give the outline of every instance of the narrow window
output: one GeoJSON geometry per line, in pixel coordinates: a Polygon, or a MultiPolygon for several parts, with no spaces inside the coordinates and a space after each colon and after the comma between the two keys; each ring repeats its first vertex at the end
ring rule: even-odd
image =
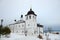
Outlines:
{"type": "Polygon", "coordinates": [[[21,26],[24,27],[24,25],[21,26]]]}
{"type": "Polygon", "coordinates": [[[23,30],[22,33],[24,32],[23,30]]]}
{"type": "Polygon", "coordinates": [[[19,26],[20,28],[20,25],[19,26]]]}
{"type": "Polygon", "coordinates": [[[33,17],[34,19],[34,16],[33,17]]]}
{"type": "Polygon", "coordinates": [[[18,32],[17,30],[16,34],[18,32]]]}
{"type": "Polygon", "coordinates": [[[27,25],[30,26],[30,24],[27,25]]]}
{"type": "Polygon", "coordinates": [[[28,17],[28,15],[26,18],[27,21],[28,17]]]}
{"type": "Polygon", "coordinates": [[[31,19],[31,16],[28,17],[31,19]]]}
{"type": "Polygon", "coordinates": [[[34,31],[34,33],[35,35],[37,31],[34,31]]]}

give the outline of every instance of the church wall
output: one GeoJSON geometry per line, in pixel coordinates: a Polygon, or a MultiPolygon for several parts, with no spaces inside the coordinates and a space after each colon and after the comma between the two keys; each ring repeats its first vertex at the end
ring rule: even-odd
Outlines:
{"type": "Polygon", "coordinates": [[[29,15],[28,18],[26,21],[26,27],[28,31],[28,35],[29,34],[33,35],[35,33],[33,32],[37,30],[37,28],[36,17],[35,15],[29,15]],[[31,20],[29,17],[29,16],[31,16],[31,20]],[[33,18],[33,16],[34,16],[34,17],[33,18]]]}
{"type": "MultiPolygon", "coordinates": [[[[27,31],[26,35],[27,34],[28,35],[38,35],[39,33],[39,31],[43,33],[43,27],[40,27],[40,31],[39,28],[37,26],[37,22],[36,17],[38,17],[32,14],[31,14],[26,16],[25,15],[26,19],[24,23],[13,24],[9,26],[11,30],[12,33],[25,34],[25,32],[27,31]],[[31,18],[28,17],[32,16],[31,17],[31,18]],[[28,19],[27,20],[27,18],[28,18],[28,19]]],[[[22,19],[21,19],[22,21],[24,20],[22,19]]]]}
{"type": "Polygon", "coordinates": [[[22,23],[18,24],[10,25],[9,28],[10,28],[12,33],[15,33],[24,34],[25,29],[24,31],[25,27],[25,23],[22,23]]]}

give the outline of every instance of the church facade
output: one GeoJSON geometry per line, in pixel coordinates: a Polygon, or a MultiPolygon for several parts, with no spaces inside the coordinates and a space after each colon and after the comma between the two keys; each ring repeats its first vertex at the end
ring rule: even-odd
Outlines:
{"type": "Polygon", "coordinates": [[[11,29],[11,33],[17,33],[23,35],[36,35],[43,34],[43,25],[38,24],[36,19],[37,17],[37,16],[34,12],[34,10],[33,12],[31,8],[25,16],[25,20],[23,19],[23,15],[21,15],[21,19],[17,21],[15,19],[15,23],[11,24],[10,23],[8,27],[11,29]]]}

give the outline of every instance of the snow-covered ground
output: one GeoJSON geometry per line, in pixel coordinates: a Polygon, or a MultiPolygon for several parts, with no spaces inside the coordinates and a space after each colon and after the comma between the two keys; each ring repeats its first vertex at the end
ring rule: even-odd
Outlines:
{"type": "Polygon", "coordinates": [[[46,39],[51,40],[60,40],[60,34],[56,34],[49,33],[45,34],[44,35],[44,39],[42,40],[48,40],[46,39]]]}
{"type": "Polygon", "coordinates": [[[56,34],[48,33],[43,35],[43,39],[40,39],[34,36],[30,36],[20,35],[13,33],[11,35],[10,33],[10,38],[8,38],[4,37],[0,38],[0,40],[60,40],[60,34],[56,34]]]}
{"type": "Polygon", "coordinates": [[[20,35],[13,33],[15,34],[11,34],[10,37],[11,38],[1,38],[0,40],[41,40],[39,38],[32,36],[30,36],[20,35]]]}

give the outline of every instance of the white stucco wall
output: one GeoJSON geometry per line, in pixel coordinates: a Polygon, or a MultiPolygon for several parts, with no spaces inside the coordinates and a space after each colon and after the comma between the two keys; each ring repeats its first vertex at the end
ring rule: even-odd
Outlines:
{"type": "Polygon", "coordinates": [[[10,25],[9,28],[10,28],[12,33],[15,33],[24,34],[25,29],[24,31],[25,25],[25,23],[22,23],[18,24],[10,25]]]}
{"type": "MultiPolygon", "coordinates": [[[[35,15],[28,15],[28,19],[26,20],[25,18],[25,23],[21,23],[9,25],[9,29],[10,28],[12,33],[25,34],[25,31],[27,31],[26,35],[27,34],[28,35],[38,35],[39,33],[39,28],[37,27],[37,23],[36,16],[35,15]],[[29,16],[31,16],[31,19],[29,19],[29,16]],[[33,17],[34,16],[34,19],[33,17]]],[[[44,33],[43,32],[43,27],[40,27],[40,32],[44,33]]],[[[25,17],[27,17],[26,15],[25,17]]]]}

